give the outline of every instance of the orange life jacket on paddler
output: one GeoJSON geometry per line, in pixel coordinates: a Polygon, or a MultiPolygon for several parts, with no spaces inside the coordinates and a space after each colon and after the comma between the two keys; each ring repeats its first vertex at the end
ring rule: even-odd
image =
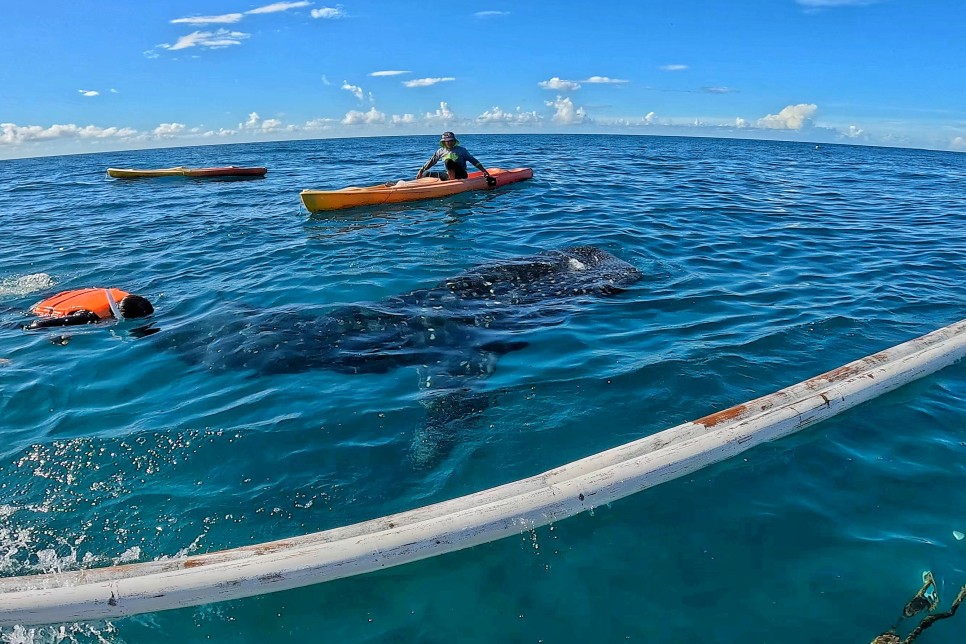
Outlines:
{"type": "Polygon", "coordinates": [[[62,292],[44,300],[34,306],[30,311],[36,315],[46,317],[62,317],[81,310],[90,311],[102,319],[120,317],[117,303],[130,294],[117,288],[87,288],[62,292]]]}

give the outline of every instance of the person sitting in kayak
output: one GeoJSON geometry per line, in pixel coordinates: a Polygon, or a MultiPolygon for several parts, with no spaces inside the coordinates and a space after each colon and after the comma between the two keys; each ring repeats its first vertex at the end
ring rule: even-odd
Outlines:
{"type": "Polygon", "coordinates": [[[482,172],[487,181],[488,185],[493,186],[495,182],[483,165],[471,154],[465,148],[460,145],[453,132],[448,131],[441,134],[440,146],[434,154],[420,169],[415,177],[420,180],[426,171],[440,161],[443,160],[450,180],[468,178],[467,169],[467,162],[471,163],[482,172]]]}
{"type": "Polygon", "coordinates": [[[87,288],[61,292],[36,304],[30,311],[40,318],[24,326],[24,330],[32,330],[55,327],[89,324],[111,319],[128,319],[145,317],[153,313],[154,309],[150,302],[143,297],[131,294],[116,288],[87,288]]]}

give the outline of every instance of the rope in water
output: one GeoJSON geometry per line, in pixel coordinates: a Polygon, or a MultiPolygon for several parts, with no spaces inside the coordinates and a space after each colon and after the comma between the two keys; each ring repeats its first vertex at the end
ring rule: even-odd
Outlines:
{"type": "Polygon", "coordinates": [[[950,610],[925,616],[905,639],[900,639],[898,632],[899,624],[905,619],[910,618],[925,610],[934,610],[938,607],[939,601],[934,578],[931,572],[927,571],[923,574],[924,584],[920,589],[905,606],[897,624],[875,638],[870,644],[911,644],[928,628],[938,621],[954,616],[959,606],[966,597],[966,584],[962,587],[951,605],[950,610]]]}
{"type": "Polygon", "coordinates": [[[524,532],[584,512],[737,455],[757,445],[795,433],[853,407],[941,369],[966,355],[966,324],[964,320],[763,397],[562,466],[536,476],[422,508],[309,535],[189,557],[0,580],[0,626],[44,624],[112,618],[197,605],[286,590],[360,574],[444,554],[524,532]]]}

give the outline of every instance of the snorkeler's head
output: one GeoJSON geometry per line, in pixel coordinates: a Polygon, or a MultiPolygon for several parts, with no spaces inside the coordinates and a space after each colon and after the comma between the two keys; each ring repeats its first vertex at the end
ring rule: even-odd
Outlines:
{"type": "Polygon", "coordinates": [[[125,319],[146,317],[154,312],[153,306],[146,298],[132,294],[124,297],[118,304],[119,311],[125,319]]]}

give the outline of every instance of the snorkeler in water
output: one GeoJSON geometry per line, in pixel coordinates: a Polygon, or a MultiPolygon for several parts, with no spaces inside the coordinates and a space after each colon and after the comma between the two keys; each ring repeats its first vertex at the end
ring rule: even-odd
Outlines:
{"type": "Polygon", "coordinates": [[[146,317],[155,311],[152,305],[146,298],[115,288],[87,288],[61,292],[38,303],[31,308],[31,312],[39,317],[23,327],[27,330],[32,330],[56,327],[90,324],[112,319],[129,319],[146,317]]]}

